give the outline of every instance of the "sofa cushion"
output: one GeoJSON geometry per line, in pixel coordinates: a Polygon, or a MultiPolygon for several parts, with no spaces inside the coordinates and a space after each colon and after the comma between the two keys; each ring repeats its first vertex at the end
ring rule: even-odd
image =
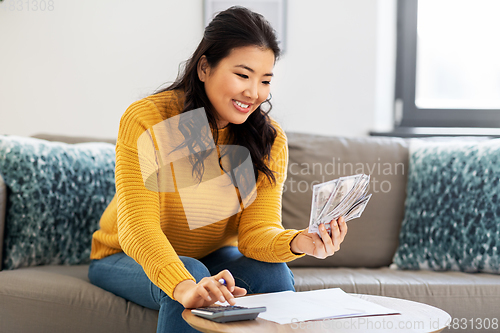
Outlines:
{"type": "MultiPolygon", "coordinates": [[[[354,268],[305,268],[293,267],[292,271],[295,278],[295,287],[297,291],[303,291],[337,287],[349,293],[367,294],[401,298],[424,303],[437,307],[449,313],[452,318],[463,318],[474,321],[478,318],[483,321],[489,318],[490,322],[496,318],[498,324],[498,305],[500,301],[500,284],[498,275],[483,273],[467,273],[451,271],[447,272],[421,271],[405,271],[384,267],[376,269],[354,268]]],[[[495,331],[491,329],[487,332],[495,331]]]]}
{"type": "Polygon", "coordinates": [[[460,141],[444,142],[435,142],[412,140],[410,148],[411,152],[405,215],[400,234],[400,242],[394,261],[400,268],[408,269],[457,270],[468,272],[481,272],[500,273],[500,138],[481,142],[460,141]]]}
{"type": "Polygon", "coordinates": [[[0,272],[0,324],[2,332],[35,332],[39,333],[70,332],[116,333],[155,332],[157,323],[158,311],[148,309],[135,304],[91,284],[87,278],[88,270],[88,265],[65,266],[61,265],[47,265],[0,272]]]}
{"type": "Polygon", "coordinates": [[[11,136],[0,136],[0,170],[8,190],[4,247],[4,268],[9,269],[42,264],[76,264],[89,261],[92,233],[97,229],[100,217],[115,193],[114,177],[115,149],[114,145],[106,143],[85,143],[73,145],[30,138],[11,136]]]}
{"type": "Polygon", "coordinates": [[[305,266],[315,267],[322,266],[367,267],[378,267],[390,265],[397,246],[397,241],[400,225],[403,218],[408,159],[407,142],[399,138],[368,137],[360,138],[344,138],[295,133],[287,133],[289,146],[289,158],[288,173],[283,195],[283,224],[285,228],[303,229],[308,227],[310,217],[312,193],[312,185],[348,175],[363,173],[371,175],[369,191],[372,197],[361,217],[348,222],[348,232],[339,252],[323,260],[308,255],[288,263],[290,267],[305,266]]]}

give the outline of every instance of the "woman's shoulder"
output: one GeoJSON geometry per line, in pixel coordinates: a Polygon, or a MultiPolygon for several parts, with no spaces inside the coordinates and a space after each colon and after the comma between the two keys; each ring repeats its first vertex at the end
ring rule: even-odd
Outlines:
{"type": "Polygon", "coordinates": [[[270,116],[269,115],[270,122],[272,126],[276,129],[276,137],[273,146],[272,150],[275,152],[280,152],[287,147],[287,137],[285,132],[281,126],[275,119],[270,116]]]}
{"type": "Polygon", "coordinates": [[[176,115],[180,114],[183,107],[184,99],[183,93],[179,91],[164,91],[141,99],[134,102],[128,107],[122,116],[120,122],[120,126],[118,140],[127,138],[132,140],[136,140],[138,136],[162,121],[176,115]]]}
{"type": "MultiPolygon", "coordinates": [[[[288,146],[287,137],[285,132],[281,126],[276,120],[269,116],[269,121],[270,123],[276,131],[276,136],[269,155],[269,160],[266,159],[265,163],[269,168],[275,172],[276,181],[283,182],[286,177],[286,171],[288,159],[288,146]]],[[[259,175],[258,186],[275,186],[266,180],[267,178],[260,174],[259,175]],[[259,183],[263,181],[263,183],[259,183]]]]}
{"type": "Polygon", "coordinates": [[[181,91],[171,90],[169,91],[165,91],[148,96],[133,102],[127,109],[124,114],[124,116],[130,114],[137,116],[147,116],[156,111],[162,115],[167,116],[165,119],[171,116],[179,114],[183,107],[184,101],[184,95],[181,91]]]}
{"type": "Polygon", "coordinates": [[[184,103],[184,93],[179,90],[168,90],[151,95],[145,98],[147,100],[153,103],[160,112],[161,112],[164,119],[180,114],[181,110],[183,109],[184,103]]]}

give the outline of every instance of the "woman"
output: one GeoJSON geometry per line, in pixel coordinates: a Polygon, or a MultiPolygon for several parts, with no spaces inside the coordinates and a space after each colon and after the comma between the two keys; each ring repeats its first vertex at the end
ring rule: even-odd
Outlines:
{"type": "MultiPolygon", "coordinates": [[[[319,236],[304,230],[284,230],[281,224],[281,198],[286,175],[288,154],[286,138],[282,128],[261,109],[261,104],[269,103],[270,83],[275,62],[280,52],[274,32],[268,22],[260,15],[241,7],[232,7],[217,15],[207,27],[201,42],[176,82],[166,89],[132,104],[121,119],[116,149],[116,194],[101,218],[100,227],[93,237],[89,277],[92,283],[131,301],[146,307],[159,310],[157,332],[186,332],[192,330],[180,316],[184,308],[208,306],[219,300],[235,304],[234,297],[246,294],[294,290],[293,276],[285,263],[307,254],[320,258],[332,255],[337,251],[348,230],[343,218],[331,222],[332,236],[322,227],[319,236]],[[155,145],[152,154],[159,151],[160,140],[151,131],[155,125],[201,107],[204,109],[220,159],[220,146],[226,144],[244,147],[249,151],[254,172],[256,195],[252,201],[233,215],[216,222],[192,228],[187,218],[188,204],[182,201],[177,169],[162,169],[155,158],[151,159],[152,181],[143,177],[144,167],[138,142],[146,136],[155,145]],[[163,192],[159,187],[160,169],[170,173],[175,190],[163,192]]],[[[200,181],[207,169],[203,167],[207,157],[201,148],[194,154],[192,176],[200,181]]],[[[224,204],[225,197],[208,198],[217,205],[199,205],[196,213],[206,216],[216,215],[224,204]]],[[[196,148],[198,143],[186,134],[184,146],[196,148]]]]}

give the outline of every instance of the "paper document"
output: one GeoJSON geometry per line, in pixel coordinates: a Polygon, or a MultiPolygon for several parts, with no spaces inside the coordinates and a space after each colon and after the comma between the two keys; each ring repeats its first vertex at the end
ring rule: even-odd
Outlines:
{"type": "Polygon", "coordinates": [[[320,320],[330,318],[338,318],[395,314],[399,314],[399,312],[379,305],[347,294],[339,288],[333,288],[302,292],[295,292],[289,291],[265,294],[253,295],[236,298],[236,305],[248,307],[266,306],[267,311],[259,314],[260,318],[275,322],[279,324],[287,324],[297,322],[312,320],[320,320]]]}

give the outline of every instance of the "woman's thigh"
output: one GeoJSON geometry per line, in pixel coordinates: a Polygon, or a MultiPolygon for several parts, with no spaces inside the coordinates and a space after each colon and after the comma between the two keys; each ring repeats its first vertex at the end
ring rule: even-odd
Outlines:
{"type": "Polygon", "coordinates": [[[235,279],[236,285],[246,289],[249,294],[258,293],[277,292],[279,291],[294,290],[294,281],[293,274],[285,263],[270,263],[258,261],[244,256],[235,246],[226,246],[199,260],[209,269],[211,276],[225,269],[229,270],[235,279]]]}
{"type": "MultiPolygon", "coordinates": [[[[122,252],[97,260],[93,260],[89,268],[89,278],[91,283],[130,301],[152,309],[159,310],[161,301],[164,297],[168,297],[162,290],[152,283],[145,273],[142,267],[132,258],[122,252]]],[[[203,277],[210,276],[210,272],[202,263],[195,259],[181,256],[180,258],[186,267],[198,282],[203,277]]]]}

